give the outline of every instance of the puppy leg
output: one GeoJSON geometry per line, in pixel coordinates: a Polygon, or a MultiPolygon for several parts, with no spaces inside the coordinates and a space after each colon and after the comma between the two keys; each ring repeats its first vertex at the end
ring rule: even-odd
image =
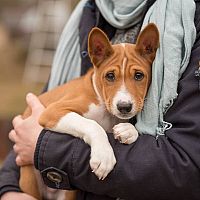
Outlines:
{"type": "Polygon", "coordinates": [[[38,185],[37,179],[35,174],[34,167],[31,165],[27,165],[29,166],[22,166],[20,169],[20,179],[19,183],[20,187],[23,192],[28,194],[32,196],[38,200],[40,200],[42,199],[41,196],[38,185]]]}
{"type": "Polygon", "coordinates": [[[65,194],[65,200],[76,200],[77,198],[77,191],[66,191],[65,194]]]}
{"type": "Polygon", "coordinates": [[[117,139],[122,143],[126,144],[130,144],[136,141],[138,137],[138,132],[132,124],[128,123],[120,123],[116,125],[113,128],[113,132],[115,139],[117,139]]]}
{"type": "Polygon", "coordinates": [[[58,103],[51,106],[45,110],[41,116],[39,121],[42,126],[53,131],[70,134],[71,135],[82,139],[91,146],[91,154],[90,165],[93,171],[99,179],[104,179],[110,172],[114,167],[116,161],[113,150],[108,140],[107,135],[104,130],[97,122],[93,120],[87,119],[78,114],[74,112],[69,112],[64,105],[60,105],[58,103]],[[59,112],[61,116],[55,115],[55,109],[58,114],[59,112]],[[62,113],[58,111],[62,111],[62,113]]]}

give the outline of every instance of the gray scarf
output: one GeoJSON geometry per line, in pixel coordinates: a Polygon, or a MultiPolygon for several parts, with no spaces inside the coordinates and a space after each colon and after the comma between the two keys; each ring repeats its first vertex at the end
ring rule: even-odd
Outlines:
{"type": "Polygon", "coordinates": [[[144,20],[143,25],[144,26],[150,22],[154,22],[158,27],[160,34],[160,47],[157,52],[157,54],[152,67],[152,82],[147,95],[143,111],[137,115],[137,121],[136,128],[141,133],[154,135],[163,135],[166,130],[170,129],[172,125],[164,120],[164,115],[177,97],[177,91],[178,81],[188,65],[192,47],[196,37],[196,31],[194,23],[195,7],[195,2],[192,0],[157,0],[147,13],[144,20]]]}

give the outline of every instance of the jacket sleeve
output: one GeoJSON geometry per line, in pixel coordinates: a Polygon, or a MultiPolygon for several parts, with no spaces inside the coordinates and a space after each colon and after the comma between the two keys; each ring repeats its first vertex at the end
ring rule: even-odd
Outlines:
{"type": "Polygon", "coordinates": [[[20,192],[21,190],[19,188],[19,168],[16,164],[15,161],[15,157],[16,157],[13,151],[11,151],[7,157],[0,171],[0,196],[7,192],[11,191],[20,192]]]}

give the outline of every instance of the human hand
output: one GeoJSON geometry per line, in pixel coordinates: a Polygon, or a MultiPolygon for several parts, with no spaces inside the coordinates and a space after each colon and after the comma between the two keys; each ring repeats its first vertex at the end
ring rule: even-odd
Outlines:
{"type": "Polygon", "coordinates": [[[14,129],[10,131],[9,135],[9,139],[15,143],[13,147],[14,150],[17,155],[16,160],[17,165],[21,166],[31,164],[33,164],[34,153],[38,137],[43,128],[43,127],[39,125],[38,120],[40,116],[44,109],[44,107],[36,96],[30,93],[26,96],[27,105],[28,104],[31,109],[32,113],[28,118],[24,119],[23,120],[21,115],[17,116],[13,119],[13,125],[14,129]]]}
{"type": "Polygon", "coordinates": [[[8,192],[4,194],[1,198],[1,200],[13,200],[17,199],[24,200],[36,200],[35,198],[27,194],[19,192],[8,192]]]}

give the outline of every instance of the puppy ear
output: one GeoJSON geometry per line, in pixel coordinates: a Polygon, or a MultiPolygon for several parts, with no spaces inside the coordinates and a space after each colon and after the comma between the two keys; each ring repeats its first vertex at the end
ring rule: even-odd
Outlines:
{"type": "Polygon", "coordinates": [[[155,24],[151,23],[145,27],[139,35],[136,44],[136,50],[140,55],[144,57],[152,63],[155,58],[157,48],[159,47],[159,32],[155,24]]]}
{"type": "Polygon", "coordinates": [[[105,33],[98,28],[93,28],[89,34],[88,41],[88,50],[90,58],[93,64],[97,67],[107,58],[113,53],[113,49],[105,33]]]}

